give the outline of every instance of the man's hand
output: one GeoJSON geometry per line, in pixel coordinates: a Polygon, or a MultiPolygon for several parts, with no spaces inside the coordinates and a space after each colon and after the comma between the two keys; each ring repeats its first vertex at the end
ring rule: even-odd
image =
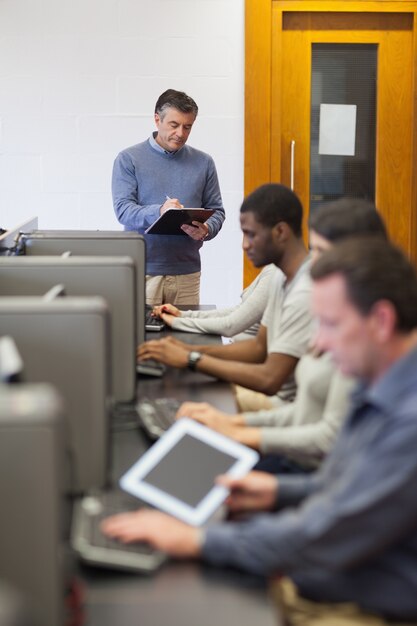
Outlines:
{"type": "Polygon", "coordinates": [[[187,558],[199,556],[201,551],[199,530],[158,511],[143,509],[137,511],[118,514],[105,519],[101,524],[101,530],[107,536],[125,543],[130,543],[142,541],[147,542],[155,548],[173,556],[187,558]]]}
{"type": "Polygon", "coordinates": [[[182,224],[181,228],[185,233],[193,239],[199,241],[203,241],[209,233],[209,229],[207,225],[203,223],[196,221],[192,221],[192,225],[186,224],[182,224]]]}
{"type": "Polygon", "coordinates": [[[278,481],[276,477],[271,474],[264,472],[252,471],[243,478],[239,479],[229,477],[224,475],[217,478],[215,482],[231,490],[226,502],[231,512],[250,512],[262,510],[272,510],[276,504],[278,489],[278,481]]]}
{"type": "Polygon", "coordinates": [[[174,198],[167,198],[163,205],[160,208],[160,215],[162,215],[169,209],[180,209],[184,208],[183,206],[178,199],[174,198]]]}
{"type": "Polygon", "coordinates": [[[145,342],[138,347],[137,352],[137,357],[141,360],[153,359],[157,361],[173,367],[182,368],[186,368],[188,365],[188,355],[191,350],[190,346],[169,337],[158,340],[153,340],[145,342]]]}

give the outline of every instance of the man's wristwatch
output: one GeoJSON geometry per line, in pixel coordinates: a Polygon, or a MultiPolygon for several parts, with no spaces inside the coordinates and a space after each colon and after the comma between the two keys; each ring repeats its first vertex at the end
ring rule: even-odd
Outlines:
{"type": "Polygon", "coordinates": [[[188,356],[188,368],[193,371],[197,370],[196,369],[197,364],[203,355],[200,352],[196,351],[191,351],[188,356]]]}

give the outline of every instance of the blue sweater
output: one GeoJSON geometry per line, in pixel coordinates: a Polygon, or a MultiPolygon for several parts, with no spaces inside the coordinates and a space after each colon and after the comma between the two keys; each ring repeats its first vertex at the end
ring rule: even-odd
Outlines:
{"type": "MultiPolygon", "coordinates": [[[[159,146],[152,136],[148,140],[123,150],[116,158],[113,169],[112,187],[114,210],[119,221],[127,230],[136,231],[142,234],[160,215],[160,208],[167,196],[178,199],[186,208],[208,208],[217,209],[207,222],[209,230],[208,239],[215,237],[222,226],[225,217],[215,164],[210,155],[186,145],[175,153],[167,153],[159,146]]],[[[173,275],[193,273],[199,271],[201,267],[199,250],[203,243],[186,236],[144,235],[146,240],[147,258],[146,273],[150,275],[173,275]]]]}

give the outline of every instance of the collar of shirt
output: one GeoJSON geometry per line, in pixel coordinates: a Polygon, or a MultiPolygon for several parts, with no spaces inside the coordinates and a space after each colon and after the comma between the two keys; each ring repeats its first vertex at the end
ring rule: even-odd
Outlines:
{"type": "Polygon", "coordinates": [[[356,406],[367,403],[385,409],[389,412],[395,412],[400,400],[411,387],[415,388],[417,393],[417,348],[413,348],[404,356],[394,363],[380,379],[374,384],[369,386],[362,382],[357,387],[352,395],[352,400],[356,406]]]}
{"type": "Polygon", "coordinates": [[[161,147],[157,142],[156,139],[157,131],[153,132],[149,139],[149,142],[152,148],[168,157],[172,158],[179,153],[182,148],[178,150],[170,152],[161,147]]]}
{"type": "Polygon", "coordinates": [[[293,286],[300,278],[302,276],[306,273],[306,271],[310,272],[311,264],[311,254],[309,253],[298,269],[296,273],[289,282],[286,277],[283,284],[283,289],[286,294],[291,290],[293,286]]]}

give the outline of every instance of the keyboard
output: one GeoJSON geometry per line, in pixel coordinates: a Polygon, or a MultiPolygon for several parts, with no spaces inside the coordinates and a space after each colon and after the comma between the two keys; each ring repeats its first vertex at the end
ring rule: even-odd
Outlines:
{"type": "Polygon", "coordinates": [[[163,364],[153,359],[149,359],[141,361],[137,361],[136,366],[136,372],[141,375],[144,375],[156,377],[162,377],[166,370],[166,366],[163,364]]]}
{"type": "Polygon", "coordinates": [[[167,397],[169,398],[158,398],[151,400],[147,398],[143,398],[137,403],[136,408],[139,422],[150,438],[157,439],[174,423],[176,413],[181,403],[178,399],[167,397]]]}
{"type": "Polygon", "coordinates": [[[164,321],[160,318],[152,315],[152,308],[146,308],[145,315],[145,329],[148,331],[160,331],[164,329],[166,325],[164,321]]]}
{"type": "Polygon", "coordinates": [[[71,534],[71,544],[81,560],[91,565],[108,568],[148,573],[155,571],[166,559],[166,555],[156,550],[146,543],[123,544],[117,540],[108,538],[100,531],[100,524],[106,517],[129,510],[136,510],[143,505],[122,492],[116,491],[98,491],[78,499],[74,504],[71,534]]]}

